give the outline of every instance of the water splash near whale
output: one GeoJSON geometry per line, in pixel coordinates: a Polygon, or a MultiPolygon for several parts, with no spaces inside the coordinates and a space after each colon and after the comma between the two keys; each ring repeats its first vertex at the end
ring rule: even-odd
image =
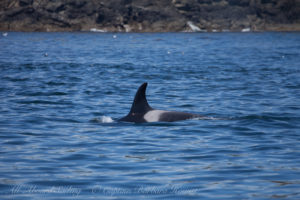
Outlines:
{"type": "Polygon", "coordinates": [[[99,123],[113,123],[114,121],[111,117],[107,116],[102,116],[99,118],[95,118],[91,120],[90,121],[90,122],[99,123]]]}

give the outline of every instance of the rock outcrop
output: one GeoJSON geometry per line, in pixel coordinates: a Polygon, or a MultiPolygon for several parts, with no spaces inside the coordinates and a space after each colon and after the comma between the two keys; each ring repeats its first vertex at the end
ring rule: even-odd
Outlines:
{"type": "Polygon", "coordinates": [[[171,31],[175,32],[180,31],[239,31],[243,30],[262,31],[266,30],[283,31],[300,31],[300,0],[101,0],[66,0],[62,1],[54,0],[0,0],[0,30],[5,31],[104,31],[131,32],[167,32],[171,31]]]}

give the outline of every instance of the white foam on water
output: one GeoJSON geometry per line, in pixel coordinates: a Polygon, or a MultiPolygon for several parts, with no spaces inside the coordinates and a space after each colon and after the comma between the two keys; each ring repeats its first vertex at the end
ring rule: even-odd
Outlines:
{"type": "Polygon", "coordinates": [[[202,117],[198,117],[192,119],[201,120],[222,120],[222,118],[209,117],[204,116],[202,117]]]}
{"type": "Polygon", "coordinates": [[[115,121],[111,118],[112,117],[107,116],[103,116],[100,118],[100,122],[105,123],[111,123],[115,121]]]}
{"type": "Polygon", "coordinates": [[[95,118],[90,120],[90,122],[97,123],[111,123],[115,121],[110,117],[106,116],[102,116],[99,118],[95,118]]]}

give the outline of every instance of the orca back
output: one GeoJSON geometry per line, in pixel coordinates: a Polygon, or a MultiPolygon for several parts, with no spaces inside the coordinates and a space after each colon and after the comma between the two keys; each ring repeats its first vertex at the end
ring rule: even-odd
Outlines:
{"type": "Polygon", "coordinates": [[[120,119],[119,120],[119,121],[132,122],[138,123],[149,122],[170,122],[183,120],[201,117],[200,115],[182,112],[172,111],[154,110],[148,103],[146,97],[146,93],[147,83],[143,83],[138,89],[137,91],[133,102],[129,114],[124,117],[120,119]]]}

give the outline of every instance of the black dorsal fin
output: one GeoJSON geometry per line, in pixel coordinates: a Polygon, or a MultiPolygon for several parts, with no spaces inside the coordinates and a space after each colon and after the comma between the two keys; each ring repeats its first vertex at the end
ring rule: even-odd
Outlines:
{"type": "Polygon", "coordinates": [[[131,108],[130,113],[145,113],[150,110],[152,110],[152,109],[149,105],[146,98],[146,92],[147,84],[146,82],[142,84],[137,91],[131,108]]]}

